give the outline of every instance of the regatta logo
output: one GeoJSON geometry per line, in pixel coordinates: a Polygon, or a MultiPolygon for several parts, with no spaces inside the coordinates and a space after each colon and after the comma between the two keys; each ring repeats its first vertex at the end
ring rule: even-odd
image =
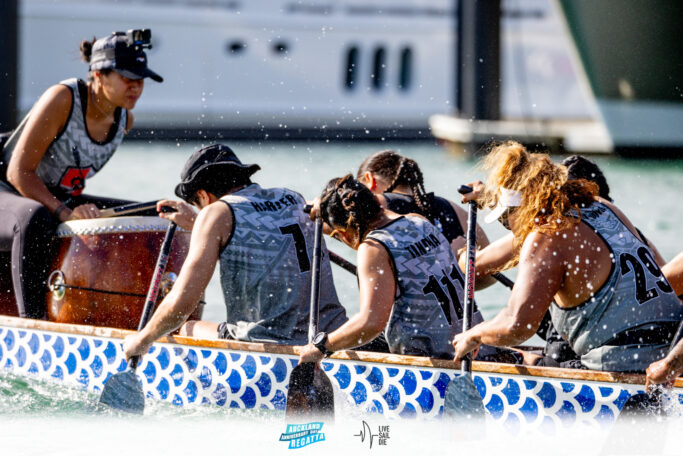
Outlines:
{"type": "Polygon", "coordinates": [[[293,449],[302,448],[316,442],[323,441],[325,440],[325,434],[321,432],[324,422],[313,422],[305,424],[291,424],[287,425],[286,432],[281,434],[279,441],[289,441],[288,449],[293,449]]]}

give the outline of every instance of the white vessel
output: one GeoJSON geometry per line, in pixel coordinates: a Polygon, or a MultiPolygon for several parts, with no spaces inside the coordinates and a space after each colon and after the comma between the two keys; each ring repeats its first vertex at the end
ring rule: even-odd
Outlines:
{"type": "MultiPolygon", "coordinates": [[[[144,94],[135,109],[137,135],[160,137],[260,137],[394,138],[431,137],[427,119],[433,114],[451,114],[457,77],[454,63],[456,2],[447,0],[341,0],[334,2],[314,0],[23,0],[20,5],[19,109],[24,114],[46,88],[64,78],[86,75],[87,66],[79,60],[79,40],[133,28],[151,28],[153,48],[149,53],[150,67],[166,78],[162,84],[147,81],[144,94]]],[[[569,37],[557,25],[558,6],[550,0],[503,0],[501,25],[502,53],[501,114],[507,118],[594,120],[597,111],[568,44],[569,37]]]]}

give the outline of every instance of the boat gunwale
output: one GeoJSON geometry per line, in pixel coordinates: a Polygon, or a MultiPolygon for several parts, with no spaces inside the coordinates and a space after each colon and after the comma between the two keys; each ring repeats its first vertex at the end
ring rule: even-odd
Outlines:
{"type": "MultiPolygon", "coordinates": [[[[488,362],[473,361],[472,371],[482,373],[516,375],[571,380],[645,385],[645,374],[607,372],[549,367],[528,366],[488,362]]],[[[38,330],[78,335],[123,339],[135,331],[114,328],[52,322],[0,315],[0,325],[19,329],[38,330]]],[[[233,340],[204,339],[180,336],[166,336],[156,342],[198,347],[237,350],[242,351],[298,356],[300,351],[295,346],[237,341],[233,340]]],[[[333,354],[329,359],[348,361],[355,361],[440,369],[459,370],[460,366],[452,361],[432,358],[392,354],[345,350],[333,354]]],[[[677,378],[674,384],[675,388],[683,388],[683,378],[677,378]]]]}

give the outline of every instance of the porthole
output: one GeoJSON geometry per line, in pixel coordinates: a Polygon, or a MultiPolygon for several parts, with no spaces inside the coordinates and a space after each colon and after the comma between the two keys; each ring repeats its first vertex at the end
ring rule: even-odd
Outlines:
{"type": "Polygon", "coordinates": [[[385,74],[386,64],[386,50],[382,47],[380,47],[375,50],[373,61],[373,71],[371,75],[371,86],[376,90],[381,90],[384,85],[385,74]]]}
{"type": "Polygon", "coordinates": [[[242,41],[236,40],[237,41],[232,41],[227,43],[226,48],[226,52],[230,55],[238,55],[246,51],[246,45],[247,44],[242,41]]]}
{"type": "Polygon", "coordinates": [[[273,44],[272,49],[274,53],[279,54],[285,54],[288,52],[289,48],[288,44],[284,41],[278,41],[274,43],[273,44]]]}
{"type": "Polygon", "coordinates": [[[355,46],[348,49],[346,56],[345,77],[344,76],[345,85],[348,90],[352,90],[355,88],[357,80],[358,69],[359,49],[355,46]]]}
{"type": "Polygon", "coordinates": [[[411,48],[406,47],[401,50],[400,55],[400,70],[399,75],[398,88],[403,91],[407,91],[410,87],[412,82],[412,67],[413,53],[411,48]]]}

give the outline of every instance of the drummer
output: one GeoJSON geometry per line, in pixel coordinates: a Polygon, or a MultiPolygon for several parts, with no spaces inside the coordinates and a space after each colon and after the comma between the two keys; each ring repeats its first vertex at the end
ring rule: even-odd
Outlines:
{"type": "Polygon", "coordinates": [[[493,319],[482,323],[454,338],[456,360],[475,350],[483,343],[493,345],[517,345],[535,333],[546,310],[550,307],[553,324],[581,358],[581,362],[589,369],[619,371],[644,371],[648,365],[666,354],[667,345],[683,315],[683,306],[655,263],[652,252],[623,213],[611,203],[597,196],[597,186],[586,181],[568,180],[566,168],[552,163],[546,154],[529,154],[519,143],[508,142],[493,148],[484,163],[492,171],[484,203],[498,204],[489,218],[497,218],[512,231],[516,248],[512,262],[518,262],[518,276],[507,307],[493,319]]]}
{"type": "Polygon", "coordinates": [[[89,63],[88,82],[73,77],[49,88],[40,98],[9,139],[0,156],[0,206],[4,215],[0,221],[0,251],[11,252],[12,278],[19,317],[43,318],[45,311],[44,296],[51,240],[55,224],[63,221],[98,217],[100,208],[120,205],[125,201],[83,195],[86,179],[92,177],[107,163],[133,124],[132,110],[143,92],[144,79],[149,77],[160,83],[163,78],[148,68],[144,49],[150,47],[151,32],[147,30],[132,30],[128,32],[118,32],[96,40],[82,41],[80,46],[82,59],[89,63]]]}
{"type": "MultiPolygon", "coordinates": [[[[175,191],[178,196],[200,209],[197,216],[188,204],[169,200],[160,201],[158,206],[172,206],[178,211],[161,215],[192,231],[189,252],[176,282],[143,330],[127,338],[124,346],[126,357],[145,353],[155,340],[181,326],[179,334],[203,338],[291,344],[302,344],[307,341],[310,295],[313,240],[313,224],[303,210],[306,202],[300,194],[285,188],[263,188],[249,179],[260,168],[257,164],[244,165],[228,146],[216,144],[195,152],[186,163],[175,191]],[[220,266],[221,281],[227,312],[227,320],[220,324],[207,321],[185,321],[197,305],[214,271],[217,261],[220,266]]],[[[333,331],[347,320],[344,308],[340,305],[333,282],[329,258],[323,245],[319,324],[322,331],[333,331]]]]}

